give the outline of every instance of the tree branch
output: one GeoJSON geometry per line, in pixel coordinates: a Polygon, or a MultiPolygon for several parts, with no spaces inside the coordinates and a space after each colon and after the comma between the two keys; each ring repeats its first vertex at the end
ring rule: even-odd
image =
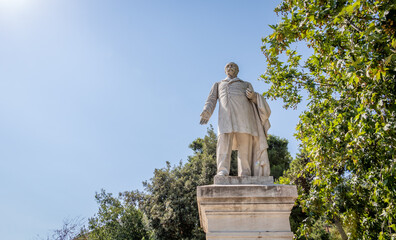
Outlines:
{"type": "Polygon", "coordinates": [[[347,240],[348,238],[342,226],[341,222],[340,222],[338,217],[334,217],[334,219],[333,219],[335,223],[335,225],[341,236],[343,240],[347,240]]]}

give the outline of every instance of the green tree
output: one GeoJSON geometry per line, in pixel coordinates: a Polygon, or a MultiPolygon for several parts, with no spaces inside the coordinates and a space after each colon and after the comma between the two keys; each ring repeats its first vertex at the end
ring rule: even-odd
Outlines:
{"type": "Polygon", "coordinates": [[[293,207],[290,218],[291,230],[296,233],[301,223],[307,218],[307,214],[303,212],[300,203],[300,199],[307,194],[309,194],[310,186],[311,181],[312,182],[313,178],[312,174],[302,171],[309,161],[309,159],[305,155],[300,153],[296,157],[290,164],[290,168],[284,171],[284,175],[279,178],[278,183],[283,184],[293,184],[297,185],[299,196],[294,207],[293,207]]]}
{"type": "Polygon", "coordinates": [[[279,24],[272,26],[274,32],[263,40],[263,52],[267,59],[267,72],[261,77],[272,86],[264,95],[273,99],[282,98],[286,108],[296,107],[301,101],[305,92],[308,96],[308,108],[300,117],[296,137],[301,140],[301,147],[309,159],[297,175],[312,175],[308,193],[298,199],[302,209],[307,215],[300,227],[301,235],[306,235],[312,230],[315,220],[321,217],[336,225],[343,239],[389,239],[395,237],[396,225],[396,209],[395,205],[396,193],[396,81],[395,77],[396,67],[396,3],[390,0],[377,1],[365,0],[285,0],[274,10],[283,17],[279,24]],[[304,62],[297,51],[297,43],[306,45],[314,51],[304,62]]]}
{"type": "Polygon", "coordinates": [[[312,211],[308,213],[303,211],[301,203],[309,195],[311,184],[314,179],[314,175],[308,171],[304,171],[305,167],[310,161],[306,153],[300,152],[290,164],[290,168],[285,171],[283,175],[279,178],[278,183],[283,184],[293,184],[297,185],[298,192],[299,196],[291,212],[290,220],[291,230],[298,235],[300,225],[306,221],[309,217],[311,228],[305,230],[304,234],[297,239],[309,240],[320,239],[340,239],[340,235],[337,231],[334,222],[329,221],[322,216],[312,211]],[[329,231],[325,231],[327,227],[329,231]]]}
{"type": "Polygon", "coordinates": [[[190,144],[190,148],[194,151],[194,155],[188,158],[188,162],[184,165],[180,163],[176,166],[172,167],[168,161],[165,168],[159,169],[155,169],[153,178],[148,182],[143,183],[147,194],[141,204],[142,209],[149,221],[155,239],[205,239],[205,235],[200,227],[196,197],[196,190],[197,186],[211,184],[213,183],[213,177],[216,173],[216,160],[215,160],[217,137],[212,127],[210,127],[207,134],[203,139],[199,138],[190,144]]]}
{"type": "Polygon", "coordinates": [[[276,180],[281,176],[283,175],[283,172],[289,168],[289,165],[292,159],[287,147],[288,143],[286,139],[271,135],[269,135],[267,140],[269,148],[268,149],[268,155],[270,162],[270,166],[271,170],[270,173],[274,178],[276,180]]]}
{"type": "Polygon", "coordinates": [[[141,199],[141,194],[138,192],[130,192],[120,193],[118,197],[113,197],[111,193],[106,193],[103,189],[100,193],[96,193],[95,197],[99,206],[98,213],[93,217],[89,219],[88,230],[84,235],[86,239],[103,240],[134,240],[149,239],[149,235],[146,227],[144,224],[143,215],[141,211],[137,209],[136,203],[141,199]]]}

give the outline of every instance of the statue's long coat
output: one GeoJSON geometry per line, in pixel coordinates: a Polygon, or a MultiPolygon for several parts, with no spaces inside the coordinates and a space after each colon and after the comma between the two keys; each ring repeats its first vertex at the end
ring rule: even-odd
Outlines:
{"type": "Polygon", "coordinates": [[[210,118],[213,113],[216,106],[217,100],[219,100],[219,105],[218,134],[231,133],[246,133],[254,136],[252,169],[255,176],[269,175],[269,163],[267,153],[266,153],[268,146],[266,138],[268,130],[270,126],[268,119],[271,113],[271,111],[265,99],[260,94],[256,94],[257,104],[254,103],[246,97],[246,89],[249,89],[254,92],[253,88],[251,84],[238,78],[231,79],[227,78],[213,85],[204,107],[203,113],[200,115],[206,118],[210,118]]]}

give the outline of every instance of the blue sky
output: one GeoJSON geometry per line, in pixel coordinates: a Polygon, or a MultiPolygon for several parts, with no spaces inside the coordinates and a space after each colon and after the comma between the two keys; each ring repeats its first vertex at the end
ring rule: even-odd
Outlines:
{"type": "MultiPolygon", "coordinates": [[[[142,189],[142,181],[150,179],[155,168],[165,167],[165,160],[175,164],[193,154],[188,146],[194,139],[205,135],[207,126],[199,126],[199,115],[213,83],[224,78],[224,67],[227,62],[234,61],[240,66],[240,79],[251,82],[256,91],[261,93],[268,88],[263,81],[258,81],[259,75],[265,72],[266,62],[260,50],[261,38],[272,32],[267,24],[275,24],[280,20],[272,10],[280,1],[224,1],[173,1],[35,0],[0,0],[0,234],[3,239],[24,240],[46,235],[49,231],[60,227],[64,218],[82,217],[87,218],[93,215],[98,209],[93,195],[102,188],[109,192],[117,193],[124,190],[142,189]]],[[[284,110],[281,101],[269,101],[272,110],[270,134],[289,139],[289,151],[294,155],[299,148],[293,134],[300,110],[284,110]]],[[[217,127],[217,110],[209,122],[217,127]]]]}

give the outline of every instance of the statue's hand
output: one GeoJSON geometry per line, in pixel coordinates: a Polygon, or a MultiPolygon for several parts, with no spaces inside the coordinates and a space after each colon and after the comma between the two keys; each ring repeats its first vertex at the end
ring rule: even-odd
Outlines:
{"type": "Polygon", "coordinates": [[[202,125],[207,124],[210,118],[210,113],[206,112],[208,111],[203,111],[200,116],[201,116],[200,123],[202,125]]]}
{"type": "Polygon", "coordinates": [[[246,90],[246,94],[247,98],[251,100],[255,97],[255,93],[253,92],[248,88],[246,90]]]}
{"type": "Polygon", "coordinates": [[[203,125],[208,123],[209,119],[204,119],[206,118],[201,117],[200,124],[203,125]]]}

